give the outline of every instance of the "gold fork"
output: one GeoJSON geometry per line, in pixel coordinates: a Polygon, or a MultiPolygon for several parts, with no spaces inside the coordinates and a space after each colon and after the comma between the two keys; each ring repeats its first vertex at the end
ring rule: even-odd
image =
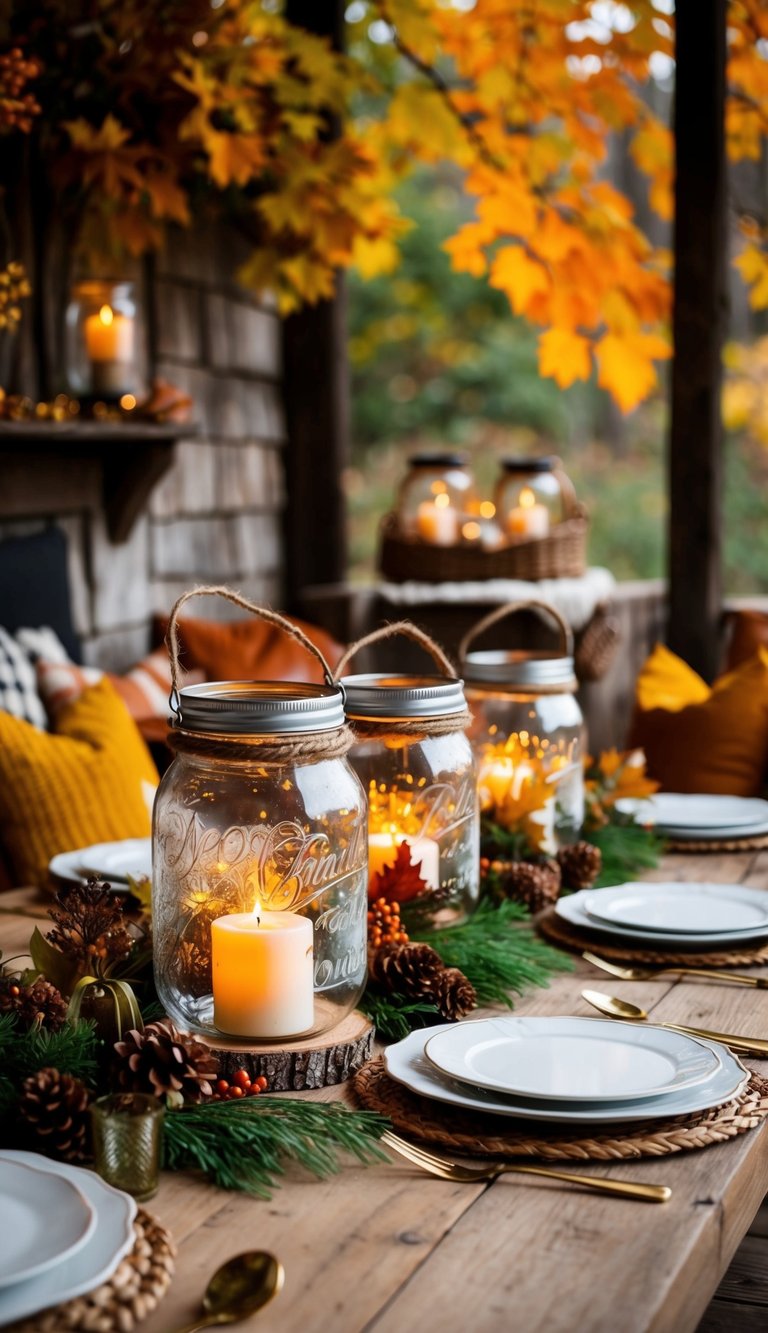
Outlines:
{"type": "Polygon", "coordinates": [[[651,968],[624,967],[604,959],[589,951],[583,951],[582,956],[585,960],[604,971],[623,980],[641,981],[665,974],[671,974],[701,977],[716,981],[726,981],[761,989],[768,989],[768,978],[760,976],[751,976],[719,970],[678,966],[651,968]]]}
{"type": "Polygon", "coordinates": [[[529,1174],[563,1181],[600,1192],[655,1203],[663,1203],[671,1198],[672,1190],[665,1186],[619,1181],[534,1165],[511,1163],[495,1163],[475,1167],[467,1166],[433,1154],[410,1143],[389,1131],[385,1131],[380,1141],[414,1164],[440,1178],[460,1183],[490,1182],[504,1174],[529,1174]]]}

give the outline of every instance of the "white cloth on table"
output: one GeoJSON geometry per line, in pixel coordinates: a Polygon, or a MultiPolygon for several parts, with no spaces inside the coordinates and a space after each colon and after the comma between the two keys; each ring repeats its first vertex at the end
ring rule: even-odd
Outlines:
{"type": "Polygon", "coordinates": [[[613,575],[604,567],[592,567],[580,578],[546,579],[534,582],[506,579],[428,583],[412,580],[401,583],[379,583],[376,589],[378,594],[394,605],[406,607],[416,607],[428,604],[497,605],[515,601],[539,600],[552,604],[574,630],[579,631],[589,622],[598,606],[611,599],[616,585],[613,575]]]}

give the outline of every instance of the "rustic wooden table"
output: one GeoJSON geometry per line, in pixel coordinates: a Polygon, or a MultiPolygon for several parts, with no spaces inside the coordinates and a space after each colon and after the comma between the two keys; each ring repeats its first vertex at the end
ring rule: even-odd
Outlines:
{"type": "MultiPolygon", "coordinates": [[[[406,1333],[418,1329],[483,1333],[515,1327],[530,1333],[685,1333],[694,1330],[768,1189],[768,1125],[703,1152],[612,1166],[588,1165],[593,1173],[671,1185],[674,1198],[662,1207],[598,1197],[549,1181],[507,1177],[490,1186],[457,1185],[426,1176],[399,1159],[375,1168],[346,1167],[340,1175],[322,1183],[291,1169],[269,1203],[221,1191],[191,1176],[167,1173],[150,1208],[171,1230],[178,1246],[177,1274],[164,1304],[142,1327],[142,1333],[168,1333],[194,1317],[208,1276],[221,1261],[246,1248],[271,1248],[285,1264],[285,1291],[257,1320],[274,1333],[358,1333],[406,1333]]],[[[724,984],[669,979],[625,984],[603,976],[598,987],[642,1004],[657,1018],[768,1037],[768,993],[724,984]]],[[[669,856],[650,879],[736,881],[768,888],[768,853],[721,856],[669,856]]],[[[534,1014],[593,1014],[579,996],[586,979],[596,985],[596,971],[580,961],[576,973],[558,977],[548,990],[534,990],[516,1003],[516,1011],[534,1014]]],[[[6,956],[22,950],[30,932],[29,914],[44,915],[44,906],[22,890],[1,898],[0,945],[6,956]]],[[[344,1097],[341,1088],[308,1096],[344,1097]]],[[[753,1066],[768,1074],[768,1060],[753,1066]]]]}

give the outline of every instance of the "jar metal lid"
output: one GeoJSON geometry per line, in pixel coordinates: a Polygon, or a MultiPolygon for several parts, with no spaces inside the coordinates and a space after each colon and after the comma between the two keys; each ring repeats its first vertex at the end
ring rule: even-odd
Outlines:
{"type": "Polygon", "coordinates": [[[408,461],[409,465],[413,467],[461,468],[468,466],[469,459],[467,455],[459,452],[441,451],[434,452],[420,452],[409,456],[408,461]]]}
{"type": "Polygon", "coordinates": [[[559,459],[553,456],[537,457],[511,457],[501,460],[501,466],[504,471],[512,473],[526,473],[535,474],[551,472],[558,466],[559,459]]]}
{"type": "Polygon", "coordinates": [[[291,682],[257,681],[219,681],[184,687],[179,692],[180,715],[175,725],[186,731],[222,735],[269,735],[328,731],[340,728],[345,724],[343,689],[334,687],[291,682]]]}
{"type": "Polygon", "coordinates": [[[549,693],[562,692],[574,692],[578,685],[572,656],[544,652],[533,654],[518,650],[490,650],[467,653],[460,664],[469,684],[495,685],[549,693]]]}
{"type": "Polygon", "coordinates": [[[344,677],[342,683],[346,696],[346,711],[349,718],[391,721],[442,717],[462,713],[467,707],[462,681],[456,678],[428,676],[371,673],[344,677]]]}

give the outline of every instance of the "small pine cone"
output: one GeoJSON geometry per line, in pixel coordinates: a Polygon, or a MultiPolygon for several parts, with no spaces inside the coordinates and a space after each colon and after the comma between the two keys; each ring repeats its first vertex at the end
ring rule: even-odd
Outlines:
{"type": "Polygon", "coordinates": [[[116,1073],[120,1087],[126,1091],[140,1092],[164,1098],[171,1105],[196,1103],[211,1095],[218,1073],[218,1060],[209,1048],[188,1034],[181,1034],[168,1019],[150,1024],[141,1032],[131,1029],[123,1040],[113,1045],[118,1058],[116,1073]]]}
{"type": "Polygon", "coordinates": [[[16,1013],[23,1028],[28,1029],[36,1025],[44,1027],[51,1031],[59,1031],[66,1021],[68,1005],[58,989],[46,980],[39,978],[25,987],[13,978],[1,978],[0,983],[0,1013],[12,1012],[16,1013]]]}
{"type": "Polygon", "coordinates": [[[36,1150],[63,1161],[76,1162],[87,1160],[90,1127],[89,1112],[90,1092],[80,1080],[70,1075],[49,1067],[41,1069],[23,1081],[18,1107],[18,1114],[22,1124],[28,1131],[36,1150]]]}
{"type": "Polygon", "coordinates": [[[410,943],[383,947],[374,954],[371,964],[371,975],[389,991],[414,999],[431,996],[435,978],[443,969],[443,963],[438,953],[427,943],[410,943]]]}
{"type": "Polygon", "coordinates": [[[457,968],[446,968],[434,978],[432,994],[436,1005],[442,1017],[450,1021],[458,1020],[473,1010],[477,1004],[477,997],[474,987],[467,977],[457,968]]]}
{"type": "Polygon", "coordinates": [[[602,868],[602,854],[599,848],[586,841],[581,841],[562,847],[557,854],[557,860],[561,870],[563,883],[570,889],[579,890],[590,888],[594,883],[602,868]]]}
{"type": "Polygon", "coordinates": [[[507,896],[524,904],[533,915],[556,901],[561,888],[561,874],[559,864],[554,860],[547,860],[540,863],[521,861],[504,863],[502,874],[504,889],[507,896]]]}

